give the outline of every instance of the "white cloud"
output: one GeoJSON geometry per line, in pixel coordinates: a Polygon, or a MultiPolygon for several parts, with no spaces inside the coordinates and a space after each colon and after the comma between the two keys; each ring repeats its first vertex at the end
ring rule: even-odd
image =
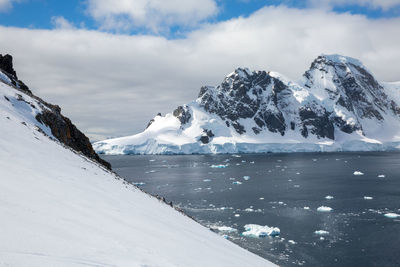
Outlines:
{"type": "Polygon", "coordinates": [[[75,26],[62,16],[54,16],[51,18],[51,22],[56,29],[68,29],[70,30],[75,29],[75,26]]]}
{"type": "Polygon", "coordinates": [[[221,82],[224,76],[240,65],[254,69],[279,71],[294,79],[300,78],[316,56],[322,53],[338,53],[358,58],[375,73],[378,79],[385,81],[400,80],[400,37],[398,33],[400,26],[400,18],[382,19],[368,19],[360,15],[338,14],[321,10],[300,10],[281,7],[267,7],[246,18],[239,18],[215,24],[210,24],[189,34],[185,39],[169,40],[163,37],[141,35],[135,36],[120,35],[84,30],[46,30],[24,29],[0,27],[0,42],[2,46],[2,54],[9,53],[14,56],[16,69],[20,78],[28,84],[35,93],[51,102],[59,104],[65,113],[85,132],[98,139],[105,136],[131,134],[143,130],[149,120],[159,112],[165,113],[173,110],[176,106],[195,99],[202,85],[215,85],[221,82]]]}
{"type": "Polygon", "coordinates": [[[17,0],[0,0],[0,12],[4,12],[10,10],[12,7],[13,2],[20,2],[17,0]]]}
{"type": "Polygon", "coordinates": [[[309,0],[309,3],[313,6],[331,8],[335,6],[341,6],[356,5],[363,6],[375,9],[381,9],[385,11],[393,7],[399,6],[400,4],[400,0],[309,0]]]}
{"type": "Polygon", "coordinates": [[[87,13],[100,23],[102,29],[111,30],[128,30],[134,27],[148,28],[154,32],[167,30],[171,26],[193,26],[207,18],[216,14],[218,10],[215,0],[187,0],[183,1],[179,0],[121,0],[117,1],[111,0],[87,0],[87,13]]]}

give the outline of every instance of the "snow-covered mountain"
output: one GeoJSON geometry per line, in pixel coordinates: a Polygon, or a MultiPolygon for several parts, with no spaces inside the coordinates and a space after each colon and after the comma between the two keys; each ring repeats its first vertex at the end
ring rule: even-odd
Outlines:
{"type": "Polygon", "coordinates": [[[0,211],[1,217],[0,266],[200,266],[273,266],[273,264],[241,248],[207,229],[159,200],[144,193],[112,173],[91,154],[86,155],[73,149],[85,140],[82,135],[80,140],[71,140],[80,134],[72,132],[74,128],[66,122],[59,112],[55,112],[51,105],[32,95],[28,88],[22,87],[15,76],[2,68],[0,56],[0,211]],[[44,121],[45,113],[51,113],[55,116],[52,123],[44,121]]]}
{"type": "Polygon", "coordinates": [[[198,98],[193,102],[179,107],[174,111],[164,116],[158,115],[152,119],[144,132],[131,136],[106,140],[95,143],[94,148],[98,153],[117,154],[228,153],[326,151],[351,151],[396,150],[400,149],[400,83],[385,83],[377,81],[369,70],[359,60],[339,55],[321,55],[313,61],[310,68],[304,74],[299,82],[294,82],[277,72],[255,71],[240,68],[231,73],[217,87],[205,86],[201,88],[198,98]]]}

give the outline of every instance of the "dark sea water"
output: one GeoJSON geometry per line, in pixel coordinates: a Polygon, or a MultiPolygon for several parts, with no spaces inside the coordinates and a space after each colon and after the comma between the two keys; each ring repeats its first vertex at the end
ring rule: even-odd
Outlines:
{"type": "Polygon", "coordinates": [[[121,176],[134,183],[145,183],[139,187],[152,194],[163,196],[207,227],[228,226],[237,229],[235,233],[217,232],[241,246],[273,262],[283,266],[400,266],[400,218],[388,218],[383,215],[391,212],[400,214],[400,153],[373,153],[310,153],[278,154],[228,155],[120,156],[101,156],[113,165],[113,169],[121,176]],[[281,234],[277,237],[267,237],[259,238],[242,236],[246,224],[266,225],[280,228],[281,234]],[[332,207],[332,212],[317,212],[319,206],[332,207]],[[319,229],[330,233],[322,236],[314,233],[319,229]],[[226,168],[214,168],[210,166],[224,164],[226,168]],[[365,175],[354,175],[354,171],[360,171],[365,175]],[[236,180],[243,184],[233,184],[236,180]],[[325,199],[331,195],[334,199],[325,199]],[[250,176],[247,181],[243,176],[250,176]]]}

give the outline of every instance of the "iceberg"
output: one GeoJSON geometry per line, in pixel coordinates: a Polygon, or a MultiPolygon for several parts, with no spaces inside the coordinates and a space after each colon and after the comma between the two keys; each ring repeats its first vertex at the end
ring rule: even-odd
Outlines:
{"type": "Polygon", "coordinates": [[[317,211],[320,212],[331,212],[333,209],[330,207],[325,206],[321,206],[317,208],[317,211]]]}
{"type": "Polygon", "coordinates": [[[263,226],[255,224],[247,224],[243,227],[245,228],[245,232],[242,233],[243,236],[254,237],[263,237],[272,236],[272,237],[280,235],[280,229],[276,227],[263,226]]]}
{"type": "Polygon", "coordinates": [[[212,165],[209,167],[214,168],[225,168],[229,165],[228,164],[224,165],[225,164],[221,164],[219,165],[212,165]]]}
{"type": "Polygon", "coordinates": [[[327,235],[330,233],[328,231],[322,230],[318,230],[314,232],[316,235],[327,235]]]}
{"type": "Polygon", "coordinates": [[[395,219],[400,217],[400,214],[394,213],[387,213],[383,215],[388,218],[392,218],[395,219]]]}

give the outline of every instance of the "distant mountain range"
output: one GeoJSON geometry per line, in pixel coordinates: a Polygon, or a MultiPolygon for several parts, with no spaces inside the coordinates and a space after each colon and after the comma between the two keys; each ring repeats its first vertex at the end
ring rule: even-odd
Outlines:
{"type": "Polygon", "coordinates": [[[239,68],[225,77],[221,84],[215,87],[211,86],[202,86],[197,100],[182,106],[163,116],[159,114],[151,120],[144,132],[131,136],[106,140],[95,143],[94,148],[98,153],[113,154],[181,154],[204,153],[254,153],[283,152],[396,150],[400,149],[400,82],[394,83],[379,82],[367,68],[357,59],[338,55],[321,55],[314,60],[309,68],[298,82],[294,82],[279,73],[262,71],[251,71],[245,68],[239,68]]]}

